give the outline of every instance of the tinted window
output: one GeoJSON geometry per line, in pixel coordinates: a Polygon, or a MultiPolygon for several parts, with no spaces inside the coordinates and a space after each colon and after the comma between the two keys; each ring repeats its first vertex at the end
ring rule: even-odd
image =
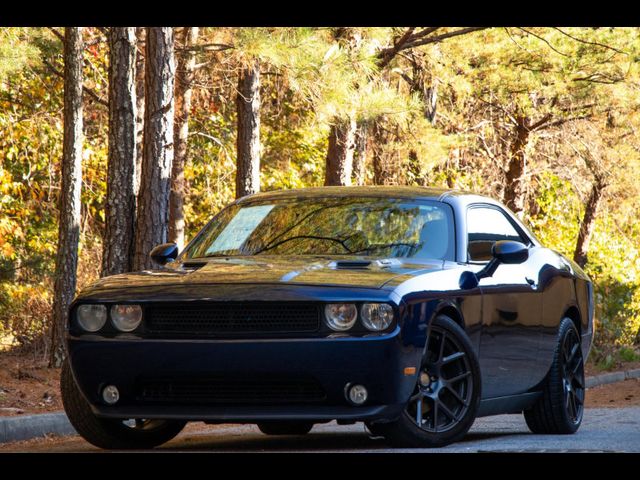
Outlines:
{"type": "Polygon", "coordinates": [[[356,255],[382,257],[402,257],[444,259],[452,259],[454,249],[452,215],[449,207],[437,202],[415,202],[399,199],[372,198],[301,198],[297,199],[256,201],[228,207],[204,228],[202,232],[185,253],[186,258],[215,256],[252,255],[356,255]]]}
{"type": "Polygon", "coordinates": [[[469,261],[487,261],[492,258],[491,249],[495,242],[501,240],[511,240],[526,243],[509,220],[504,213],[497,209],[484,207],[475,207],[468,209],[467,214],[468,251],[469,261]]]}

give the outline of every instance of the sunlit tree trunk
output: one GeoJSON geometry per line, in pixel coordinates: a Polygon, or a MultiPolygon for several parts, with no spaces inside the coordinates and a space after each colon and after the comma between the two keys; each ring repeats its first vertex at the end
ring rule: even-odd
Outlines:
{"type": "Polygon", "coordinates": [[[366,176],[366,163],[368,151],[367,151],[369,131],[369,127],[367,122],[358,122],[356,130],[353,169],[354,184],[361,186],[365,184],[366,176]]]}
{"type": "Polygon", "coordinates": [[[326,160],[325,180],[324,184],[327,186],[347,186],[351,185],[351,178],[352,174],[356,135],[356,123],[353,119],[345,120],[339,119],[331,127],[329,137],[329,142],[326,160]]]}
{"type": "Polygon", "coordinates": [[[585,206],[585,212],[582,220],[574,253],[574,260],[580,267],[584,267],[587,262],[590,242],[595,226],[595,221],[597,217],[597,213],[604,193],[605,186],[603,182],[596,180],[592,186],[589,197],[585,206]]]}
{"type": "MultiPolygon", "coordinates": [[[[191,108],[192,86],[196,56],[194,51],[183,51],[177,58],[177,66],[175,84],[174,150],[174,158],[172,168],[172,178],[169,214],[169,241],[176,243],[181,251],[184,245],[185,226],[184,215],[185,184],[184,169],[188,153],[189,113],[191,108]]],[[[177,44],[183,48],[187,48],[195,44],[199,31],[198,27],[182,27],[177,36],[177,44]]]]}
{"type": "Polygon", "coordinates": [[[389,152],[387,146],[391,139],[392,133],[386,129],[385,118],[381,117],[374,122],[372,130],[372,159],[374,176],[373,181],[374,185],[389,185],[394,183],[394,176],[392,170],[393,164],[397,162],[393,152],[389,152]]]}
{"type": "Polygon", "coordinates": [[[52,327],[52,339],[49,364],[58,368],[65,358],[64,339],[65,325],[70,304],[75,294],[79,236],[80,232],[81,203],[80,199],[82,178],[83,108],[82,104],[83,84],[83,51],[82,28],[67,27],[65,31],[64,54],[64,124],[63,155],[61,169],[61,186],[59,200],[59,223],[55,273],[52,327]]]}
{"type": "MultiPolygon", "coordinates": [[[[137,198],[140,186],[140,178],[142,169],[143,147],[145,100],[145,59],[146,37],[146,27],[136,27],[137,48],[136,59],[136,152],[136,168],[135,185],[134,190],[137,198]]],[[[131,260],[133,262],[133,254],[131,260]]]]}
{"type": "Polygon", "coordinates": [[[136,46],[135,28],[127,27],[112,27],[110,31],[109,103],[109,132],[107,186],[107,196],[105,204],[105,232],[101,275],[106,276],[130,271],[134,239],[136,197],[135,187],[136,177],[136,89],[135,84],[136,46]]]}
{"type": "Polygon", "coordinates": [[[511,146],[510,156],[505,177],[505,184],[503,201],[515,214],[521,217],[524,212],[526,196],[526,187],[525,183],[526,171],[526,150],[529,140],[531,131],[527,117],[518,117],[515,127],[514,136],[511,146]]]}
{"type": "Polygon", "coordinates": [[[236,199],[260,191],[260,78],[259,65],[256,61],[254,64],[243,69],[240,74],[238,84],[238,93],[236,98],[237,116],[237,160],[236,183],[236,199]]]}
{"type": "Polygon", "coordinates": [[[145,68],[145,112],[143,158],[137,215],[134,270],[146,269],[154,267],[148,255],[153,246],[167,242],[169,212],[169,203],[171,172],[173,158],[174,80],[175,72],[173,27],[149,27],[147,30],[145,68]]]}

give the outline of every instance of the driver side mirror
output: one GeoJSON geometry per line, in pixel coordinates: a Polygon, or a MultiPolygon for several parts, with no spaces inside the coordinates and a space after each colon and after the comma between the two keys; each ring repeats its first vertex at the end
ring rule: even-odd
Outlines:
{"type": "Polygon", "coordinates": [[[153,248],[150,253],[150,258],[156,263],[160,265],[164,265],[170,261],[175,260],[178,255],[178,246],[174,243],[164,243],[166,244],[161,244],[153,248]]]}
{"type": "Polygon", "coordinates": [[[480,279],[493,276],[496,270],[501,263],[508,264],[520,264],[524,262],[528,259],[529,251],[526,245],[519,242],[508,240],[502,240],[494,243],[491,250],[493,257],[485,267],[476,273],[468,271],[462,273],[459,283],[461,288],[466,289],[471,289],[477,287],[480,279]]]}

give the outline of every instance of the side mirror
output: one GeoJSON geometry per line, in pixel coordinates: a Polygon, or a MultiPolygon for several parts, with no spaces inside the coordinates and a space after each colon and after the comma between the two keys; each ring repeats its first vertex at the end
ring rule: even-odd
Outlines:
{"type": "Polygon", "coordinates": [[[175,260],[178,255],[178,246],[174,243],[165,243],[154,247],[150,253],[150,258],[155,262],[160,265],[164,265],[170,261],[175,260]]]}
{"type": "Polygon", "coordinates": [[[508,264],[519,264],[525,262],[528,258],[529,250],[524,244],[514,241],[503,240],[495,243],[492,247],[492,256],[501,263],[508,264]]]}
{"type": "Polygon", "coordinates": [[[492,247],[492,255],[493,257],[485,267],[476,273],[468,271],[463,272],[460,278],[459,284],[462,289],[472,289],[477,287],[480,279],[493,276],[496,270],[501,263],[508,264],[519,264],[525,262],[528,258],[529,250],[525,245],[519,242],[507,240],[502,240],[494,243],[492,247]]]}

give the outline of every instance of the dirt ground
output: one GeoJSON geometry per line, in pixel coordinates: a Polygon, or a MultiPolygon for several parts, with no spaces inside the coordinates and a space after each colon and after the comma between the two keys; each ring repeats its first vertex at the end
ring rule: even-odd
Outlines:
{"type": "Polygon", "coordinates": [[[0,416],[43,413],[63,410],[59,392],[59,369],[48,369],[46,360],[29,355],[18,355],[1,351],[0,356],[0,416]]]}
{"type": "MultiPolygon", "coordinates": [[[[63,410],[59,389],[59,369],[48,369],[46,360],[29,355],[19,355],[9,352],[0,352],[0,416],[7,416],[53,412],[63,410]]],[[[586,406],[591,408],[600,407],[617,407],[640,406],[640,379],[631,379],[626,381],[597,387],[588,390],[586,398],[586,406]]],[[[622,364],[620,370],[627,370],[640,368],[640,362],[622,364]]],[[[587,365],[586,376],[603,373],[591,365],[587,365]]]]}

